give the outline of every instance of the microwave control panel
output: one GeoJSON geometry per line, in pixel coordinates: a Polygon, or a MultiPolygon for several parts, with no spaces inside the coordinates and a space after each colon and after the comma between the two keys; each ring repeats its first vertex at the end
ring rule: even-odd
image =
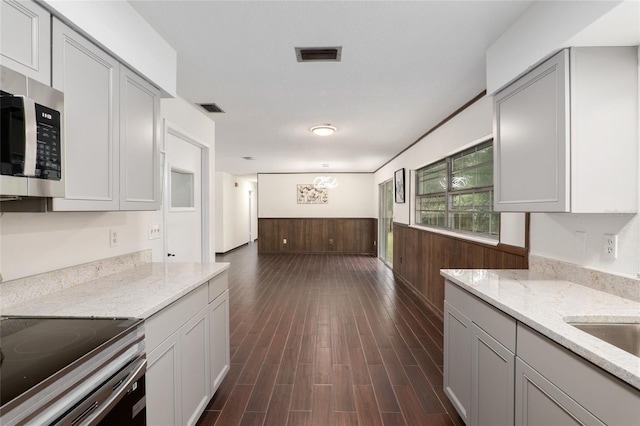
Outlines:
{"type": "Polygon", "coordinates": [[[61,125],[60,112],[38,104],[35,104],[37,128],[37,147],[36,178],[61,181],[62,162],[60,143],[60,133],[61,125]]]}

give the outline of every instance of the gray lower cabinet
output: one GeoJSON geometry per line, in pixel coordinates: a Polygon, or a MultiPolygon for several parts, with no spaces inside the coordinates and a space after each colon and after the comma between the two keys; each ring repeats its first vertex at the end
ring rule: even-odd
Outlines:
{"type": "Polygon", "coordinates": [[[30,0],[0,0],[0,62],[5,66],[47,85],[51,85],[51,55],[50,46],[51,34],[50,30],[51,20],[50,13],[35,2],[30,0]]]}
{"type": "Polygon", "coordinates": [[[208,285],[204,284],[149,318],[145,323],[145,340],[148,353],[148,365],[146,377],[147,403],[147,425],[194,425],[203,411],[210,397],[209,372],[209,322],[207,297],[208,285]]]}
{"type": "Polygon", "coordinates": [[[513,425],[515,338],[516,325],[513,319],[451,283],[445,282],[445,291],[444,390],[458,412],[467,425],[513,425]]]}
{"type": "Polygon", "coordinates": [[[227,272],[223,272],[150,317],[145,322],[145,340],[148,364],[146,378],[147,424],[157,426],[173,425],[180,426],[195,425],[212,397],[229,370],[230,364],[229,325],[229,297],[227,272]]]}
{"type": "Polygon", "coordinates": [[[52,58],[52,77],[53,87],[65,93],[64,135],[66,144],[65,165],[66,197],[51,199],[51,209],[60,211],[158,210],[160,205],[159,121],[160,91],[81,35],[57,19],[53,19],[52,58]]]}
{"type": "Polygon", "coordinates": [[[445,281],[444,326],[444,391],[467,425],[516,425],[520,426],[597,425],[640,425],[640,390],[636,389],[572,352],[452,283],[445,281]]]}
{"type": "Polygon", "coordinates": [[[472,323],[472,354],[471,397],[471,425],[513,425],[514,413],[514,407],[512,403],[514,395],[514,369],[515,355],[504,346],[474,323],[472,323]]]}
{"type": "Polygon", "coordinates": [[[551,426],[562,425],[604,425],[585,409],[527,364],[518,358],[516,362],[516,399],[515,404],[516,420],[515,424],[519,426],[540,426],[547,425],[551,426]]]}
{"type": "Polygon", "coordinates": [[[466,424],[469,424],[471,400],[471,323],[470,319],[461,313],[445,300],[444,307],[444,329],[445,333],[444,346],[444,391],[466,424]]]}
{"type": "Polygon", "coordinates": [[[516,425],[568,425],[573,424],[596,425],[619,425],[624,426],[640,424],[640,390],[634,388],[525,325],[518,324],[516,379],[516,425]]]}
{"type": "MultiPolygon", "coordinates": [[[[226,290],[218,296],[209,304],[210,338],[210,370],[211,396],[216,392],[230,368],[230,347],[229,324],[229,290],[226,290]]],[[[226,281],[226,273],[224,278],[226,281]]]]}

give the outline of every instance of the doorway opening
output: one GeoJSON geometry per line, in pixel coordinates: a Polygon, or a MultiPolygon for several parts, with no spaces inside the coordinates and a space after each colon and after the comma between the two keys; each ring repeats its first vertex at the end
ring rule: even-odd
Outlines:
{"type": "Polygon", "coordinates": [[[393,178],[379,185],[379,258],[384,262],[391,267],[393,266],[393,218],[394,196],[394,185],[393,178]]]}

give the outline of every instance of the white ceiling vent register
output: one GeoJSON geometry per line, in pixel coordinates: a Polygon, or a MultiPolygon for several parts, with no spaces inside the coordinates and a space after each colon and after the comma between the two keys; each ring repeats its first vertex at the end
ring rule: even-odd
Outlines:
{"type": "Polygon", "coordinates": [[[298,62],[320,62],[324,61],[341,62],[342,46],[335,47],[295,47],[296,57],[298,62]]]}

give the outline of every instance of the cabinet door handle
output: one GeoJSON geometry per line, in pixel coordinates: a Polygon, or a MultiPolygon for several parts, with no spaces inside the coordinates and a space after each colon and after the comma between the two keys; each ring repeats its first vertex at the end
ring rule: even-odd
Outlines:
{"type": "Polygon", "coordinates": [[[171,253],[167,253],[167,256],[170,257],[175,257],[175,254],[171,253]]]}

